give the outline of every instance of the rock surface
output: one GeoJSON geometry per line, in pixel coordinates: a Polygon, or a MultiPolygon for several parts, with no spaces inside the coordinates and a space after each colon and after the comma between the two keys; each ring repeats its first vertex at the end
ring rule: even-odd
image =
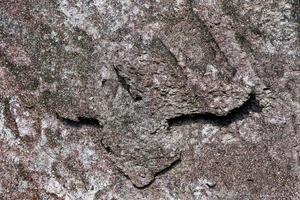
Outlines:
{"type": "Polygon", "coordinates": [[[300,3],[296,0],[167,0],[163,1],[97,0],[45,0],[37,1],[5,0],[0,2],[0,167],[0,199],[90,200],[111,199],[195,199],[199,200],[232,199],[281,199],[300,200],[300,72],[299,41],[300,3]]]}

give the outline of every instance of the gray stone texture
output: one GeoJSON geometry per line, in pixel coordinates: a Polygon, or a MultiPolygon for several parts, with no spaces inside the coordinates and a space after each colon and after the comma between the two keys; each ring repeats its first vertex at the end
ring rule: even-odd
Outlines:
{"type": "Polygon", "coordinates": [[[170,200],[300,200],[300,71],[299,42],[300,4],[297,0],[90,0],[0,0],[0,199],[7,200],[133,200],[137,199],[170,200]]]}

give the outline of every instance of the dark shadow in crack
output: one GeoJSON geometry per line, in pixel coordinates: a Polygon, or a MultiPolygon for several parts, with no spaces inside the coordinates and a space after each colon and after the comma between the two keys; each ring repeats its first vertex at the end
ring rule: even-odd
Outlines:
{"type": "Polygon", "coordinates": [[[211,189],[216,187],[217,185],[217,183],[206,183],[206,186],[211,189]]]}
{"type": "Polygon", "coordinates": [[[254,93],[250,93],[249,95],[249,99],[240,106],[230,111],[227,115],[223,116],[219,116],[214,114],[208,113],[191,114],[181,115],[167,120],[169,127],[183,125],[183,124],[196,123],[201,121],[205,121],[209,123],[214,124],[218,126],[227,126],[234,122],[244,119],[249,116],[250,112],[258,112],[258,113],[262,111],[262,106],[258,103],[260,102],[256,99],[256,95],[254,93]]]}
{"type": "Polygon", "coordinates": [[[79,128],[83,126],[88,126],[97,128],[101,128],[102,127],[97,119],[93,118],[84,117],[80,117],[76,118],[79,120],[74,120],[62,117],[57,114],[56,117],[66,125],[69,126],[76,128],[79,128]]]}

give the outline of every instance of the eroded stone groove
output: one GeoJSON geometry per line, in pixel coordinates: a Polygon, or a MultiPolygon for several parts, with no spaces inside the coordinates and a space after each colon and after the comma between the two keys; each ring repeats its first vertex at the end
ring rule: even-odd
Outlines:
{"type": "Polygon", "coordinates": [[[260,112],[262,111],[262,107],[257,99],[255,93],[250,93],[249,98],[246,102],[239,107],[236,108],[230,111],[227,115],[223,116],[219,116],[214,114],[208,113],[191,114],[185,115],[181,115],[167,120],[169,127],[191,123],[195,123],[198,121],[206,121],[209,123],[215,124],[219,126],[227,126],[232,123],[236,121],[241,120],[247,117],[250,113],[251,112],[260,112]]]}

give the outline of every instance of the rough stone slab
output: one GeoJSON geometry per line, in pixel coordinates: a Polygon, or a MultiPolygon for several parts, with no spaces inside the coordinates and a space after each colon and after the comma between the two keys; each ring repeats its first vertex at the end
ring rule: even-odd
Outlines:
{"type": "Polygon", "coordinates": [[[226,199],[300,199],[300,113],[299,4],[297,0],[258,1],[234,0],[166,0],[162,1],[108,0],[44,0],[38,1],[2,0],[0,7],[0,199],[64,199],[68,200],[127,199],[195,199],[203,200],[226,199]]]}

